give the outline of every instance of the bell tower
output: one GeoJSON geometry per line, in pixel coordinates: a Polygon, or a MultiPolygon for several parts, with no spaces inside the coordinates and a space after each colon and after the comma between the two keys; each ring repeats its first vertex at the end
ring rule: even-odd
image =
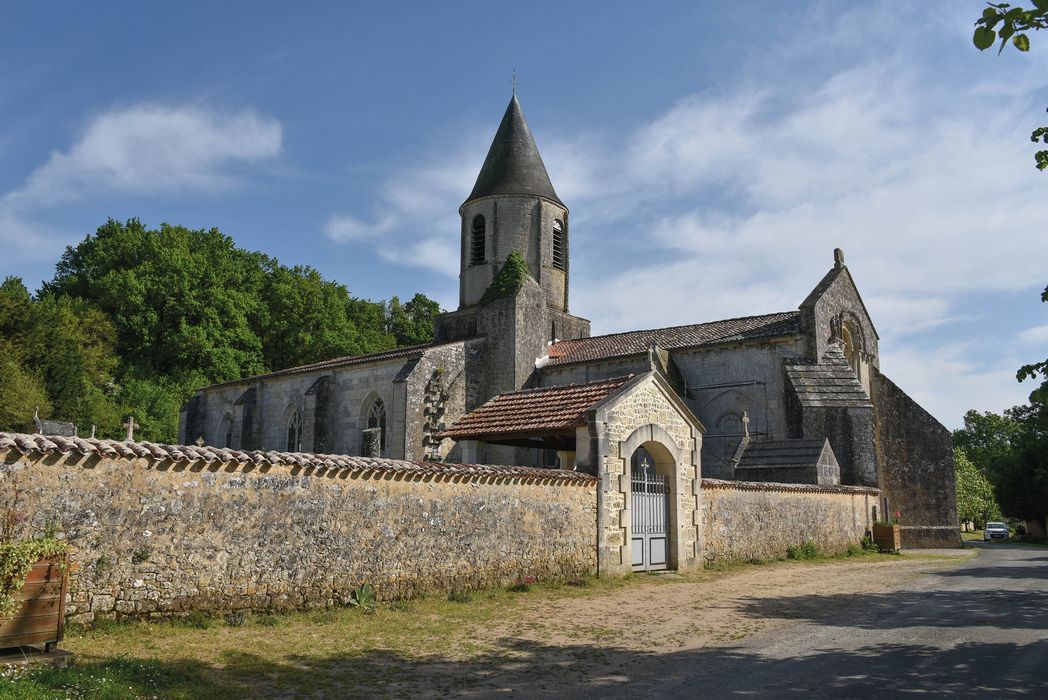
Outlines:
{"type": "Polygon", "coordinates": [[[568,209],[555,192],[515,93],[507,107],[471,193],[459,210],[461,217],[460,310],[476,307],[511,253],[517,252],[526,263],[531,276],[542,289],[547,309],[563,313],[568,312],[569,245],[568,209]]]}

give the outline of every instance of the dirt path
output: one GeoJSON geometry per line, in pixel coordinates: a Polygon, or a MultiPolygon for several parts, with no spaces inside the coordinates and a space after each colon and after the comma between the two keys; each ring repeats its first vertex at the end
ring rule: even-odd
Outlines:
{"type": "Polygon", "coordinates": [[[759,598],[769,601],[776,598],[819,594],[884,592],[916,576],[968,559],[973,552],[948,551],[943,553],[873,563],[844,561],[807,566],[787,562],[751,567],[732,572],[682,577],[672,574],[653,576],[651,585],[625,588],[597,599],[586,597],[543,602],[534,607],[523,624],[488,629],[481,637],[491,640],[511,636],[548,645],[602,644],[655,653],[733,644],[743,638],[789,624],[789,619],[755,619],[744,611],[747,599],[759,598]]]}
{"type": "Polygon", "coordinates": [[[752,602],[759,598],[763,610],[776,608],[776,600],[839,594],[867,594],[891,591],[923,574],[958,565],[975,554],[970,551],[947,551],[873,562],[847,560],[809,565],[785,562],[744,568],[729,572],[708,572],[685,577],[672,574],[653,576],[650,583],[628,586],[608,594],[539,602],[517,621],[472,631],[472,639],[490,652],[450,667],[424,663],[385,690],[393,695],[403,692],[424,696],[455,695],[482,697],[512,695],[523,697],[576,693],[581,687],[594,691],[604,685],[616,687],[638,667],[682,658],[689,650],[734,647],[749,639],[793,624],[789,614],[766,617],[754,616],[752,602]]]}

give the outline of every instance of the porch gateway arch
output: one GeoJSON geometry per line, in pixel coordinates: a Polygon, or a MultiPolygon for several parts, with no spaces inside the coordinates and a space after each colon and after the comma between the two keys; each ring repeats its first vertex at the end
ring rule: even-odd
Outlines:
{"type": "Polygon", "coordinates": [[[590,473],[600,478],[597,490],[597,561],[600,574],[620,574],[635,570],[683,569],[701,566],[700,458],[702,426],[659,371],[593,382],[537,388],[504,393],[487,402],[438,435],[460,442],[464,462],[493,445],[504,447],[507,461],[515,458],[514,451],[523,448],[541,449],[556,455],[556,466],[590,473]],[[632,466],[632,458],[638,454],[651,460],[648,472],[632,466]]]}

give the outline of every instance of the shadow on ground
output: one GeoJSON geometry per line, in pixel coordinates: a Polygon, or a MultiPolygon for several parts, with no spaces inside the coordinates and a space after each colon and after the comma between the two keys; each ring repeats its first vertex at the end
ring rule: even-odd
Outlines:
{"type": "Polygon", "coordinates": [[[1000,697],[1048,691],[1048,681],[1028,667],[1032,660],[1048,660],[1048,639],[1032,645],[969,643],[947,650],[919,645],[885,644],[849,651],[830,650],[798,658],[770,659],[737,649],[709,649],[657,654],[624,649],[587,646],[552,646],[512,639],[503,641],[496,651],[465,663],[437,655],[418,660],[376,650],[356,657],[332,656],[323,658],[289,655],[284,663],[272,664],[248,652],[230,655],[222,668],[186,661],[167,663],[126,659],[44,672],[4,688],[0,680],[0,697],[156,697],[165,698],[288,697],[342,698],[349,697],[542,697],[657,697],[669,695],[734,696],[773,693],[779,696],[870,697],[889,692],[919,692],[1000,697]],[[97,679],[106,679],[116,685],[103,693],[97,679]]]}

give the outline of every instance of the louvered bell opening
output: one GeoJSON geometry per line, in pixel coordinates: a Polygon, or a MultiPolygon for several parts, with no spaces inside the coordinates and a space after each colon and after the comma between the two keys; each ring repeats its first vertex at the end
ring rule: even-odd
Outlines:
{"type": "Polygon", "coordinates": [[[566,270],[566,244],[564,228],[561,220],[555,220],[553,226],[553,243],[552,250],[553,266],[558,269],[562,270],[566,270]]]}
{"type": "Polygon", "coordinates": [[[486,224],[484,216],[478,215],[473,220],[471,230],[470,264],[475,265],[484,263],[486,258],[485,252],[486,244],[486,224]]]}

